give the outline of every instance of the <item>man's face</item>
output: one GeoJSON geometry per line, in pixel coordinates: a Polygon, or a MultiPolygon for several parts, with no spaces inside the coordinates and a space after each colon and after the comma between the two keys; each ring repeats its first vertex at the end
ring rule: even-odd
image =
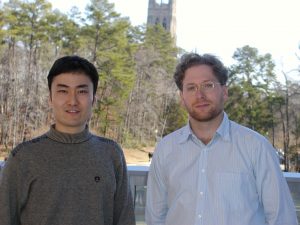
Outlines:
{"type": "Polygon", "coordinates": [[[223,110],[224,106],[224,102],[226,101],[228,96],[227,87],[220,84],[217,79],[214,75],[212,70],[210,66],[204,65],[196,65],[186,70],[185,75],[183,82],[183,88],[180,93],[182,105],[183,104],[189,114],[190,119],[196,121],[203,122],[210,121],[219,116],[223,110]]]}
{"type": "Polygon", "coordinates": [[[84,74],[80,73],[63,73],[55,76],[51,85],[51,91],[49,101],[50,107],[52,108],[55,120],[55,129],[61,132],[68,133],[78,133],[84,130],[87,123],[91,116],[94,99],[93,92],[93,86],[92,82],[88,76],[84,74]]]}

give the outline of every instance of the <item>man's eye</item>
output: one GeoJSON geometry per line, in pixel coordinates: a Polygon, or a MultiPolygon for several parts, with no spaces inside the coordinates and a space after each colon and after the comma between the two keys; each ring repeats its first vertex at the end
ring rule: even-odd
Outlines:
{"type": "Polygon", "coordinates": [[[214,85],[213,83],[204,83],[203,86],[203,88],[207,89],[211,89],[215,86],[214,85]]]}
{"type": "Polygon", "coordinates": [[[198,88],[195,86],[188,86],[187,89],[187,91],[194,91],[198,88]]]}
{"type": "Polygon", "coordinates": [[[86,90],[79,90],[80,95],[81,94],[85,94],[89,92],[86,90]]]}
{"type": "Polygon", "coordinates": [[[67,93],[67,91],[65,90],[59,90],[56,92],[61,93],[67,93]]]}

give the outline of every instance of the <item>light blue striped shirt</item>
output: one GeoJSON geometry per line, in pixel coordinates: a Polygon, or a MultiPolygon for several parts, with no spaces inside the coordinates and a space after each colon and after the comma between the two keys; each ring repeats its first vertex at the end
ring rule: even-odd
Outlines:
{"type": "Polygon", "coordinates": [[[189,125],[182,128],[164,137],[157,146],[151,163],[147,186],[146,221],[147,225],[273,225],[298,225],[294,205],[285,179],[280,169],[277,156],[273,147],[263,136],[228,119],[227,115],[224,113],[223,121],[209,144],[205,145],[193,134],[189,125]]]}

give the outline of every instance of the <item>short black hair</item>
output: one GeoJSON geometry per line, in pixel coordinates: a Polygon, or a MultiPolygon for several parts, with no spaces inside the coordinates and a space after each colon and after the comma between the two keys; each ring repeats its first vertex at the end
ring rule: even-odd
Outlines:
{"type": "Polygon", "coordinates": [[[226,83],[228,79],[228,70],[219,59],[215,56],[211,54],[208,54],[200,55],[196,53],[186,53],[181,57],[180,61],[177,66],[173,77],[178,88],[182,91],[183,84],[182,83],[184,79],[186,70],[193,66],[200,65],[206,65],[211,67],[215,76],[220,83],[222,85],[226,85],[226,83]]]}
{"type": "Polygon", "coordinates": [[[55,61],[50,70],[47,77],[49,90],[51,93],[51,87],[54,77],[60,74],[65,73],[82,73],[88,76],[91,80],[93,84],[93,94],[95,95],[98,85],[99,76],[97,70],[93,64],[91,63],[86,59],[76,55],[72,55],[74,56],[65,56],[60,58],[55,61]]]}

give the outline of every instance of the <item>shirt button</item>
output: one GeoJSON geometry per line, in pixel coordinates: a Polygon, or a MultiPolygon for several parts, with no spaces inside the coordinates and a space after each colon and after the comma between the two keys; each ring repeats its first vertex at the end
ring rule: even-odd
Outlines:
{"type": "Polygon", "coordinates": [[[203,192],[200,192],[200,195],[203,195],[203,192]]]}
{"type": "Polygon", "coordinates": [[[199,213],[198,218],[201,219],[202,217],[201,213],[200,215],[199,213]]]}
{"type": "Polygon", "coordinates": [[[204,173],[205,171],[205,169],[202,169],[201,172],[204,173]]]}

